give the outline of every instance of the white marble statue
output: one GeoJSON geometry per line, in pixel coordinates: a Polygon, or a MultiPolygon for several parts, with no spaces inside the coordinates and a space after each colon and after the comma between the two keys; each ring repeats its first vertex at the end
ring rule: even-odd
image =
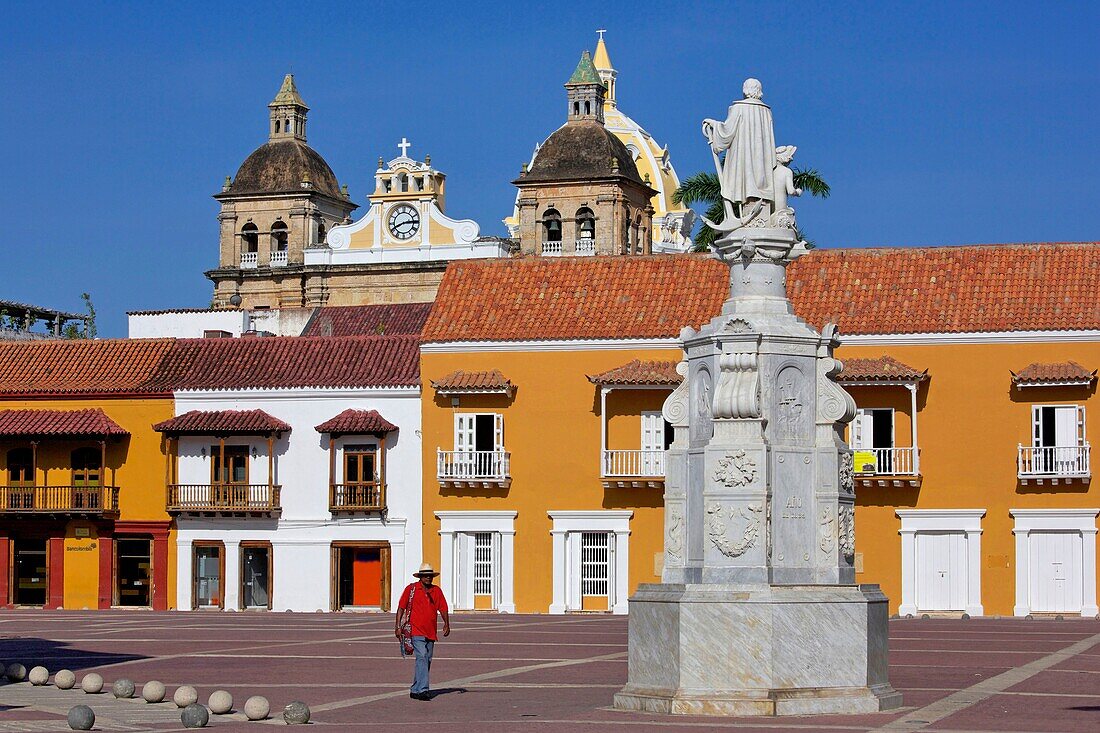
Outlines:
{"type": "Polygon", "coordinates": [[[770,204],[776,199],[773,174],[776,163],[772,114],[770,108],[762,102],[762,85],[758,80],[750,78],[743,83],[744,98],[730,105],[726,121],[704,119],[701,130],[709,143],[715,161],[725,208],[725,222],[717,226],[708,221],[712,228],[727,231],[746,225],[760,214],[766,219],[771,213],[770,204]]]}
{"type": "Polygon", "coordinates": [[[772,225],[780,227],[794,228],[795,219],[793,209],[788,206],[787,196],[799,197],[803,190],[794,186],[794,174],[788,165],[792,160],[797,148],[789,145],[777,147],[775,152],[776,160],[773,176],[775,196],[774,203],[774,213],[772,217],[772,225]]]}

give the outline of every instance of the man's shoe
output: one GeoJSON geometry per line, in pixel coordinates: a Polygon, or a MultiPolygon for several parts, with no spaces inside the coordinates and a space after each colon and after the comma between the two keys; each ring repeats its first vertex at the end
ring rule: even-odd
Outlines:
{"type": "Polygon", "coordinates": [[[410,693],[410,698],[417,700],[424,701],[431,701],[431,696],[427,693],[410,693]]]}

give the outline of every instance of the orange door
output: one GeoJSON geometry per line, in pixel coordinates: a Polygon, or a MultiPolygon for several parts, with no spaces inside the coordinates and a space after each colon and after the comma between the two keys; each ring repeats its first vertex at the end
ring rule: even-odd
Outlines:
{"type": "Polygon", "coordinates": [[[382,591],[381,582],[382,578],[381,551],[377,549],[363,549],[355,548],[353,557],[352,577],[353,581],[352,592],[352,606],[364,606],[381,607],[382,591]]]}

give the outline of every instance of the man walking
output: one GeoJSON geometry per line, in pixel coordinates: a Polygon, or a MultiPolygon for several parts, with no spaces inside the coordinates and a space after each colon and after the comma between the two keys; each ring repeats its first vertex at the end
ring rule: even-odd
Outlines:
{"type": "Polygon", "coordinates": [[[437,614],[443,618],[443,637],[449,636],[449,608],[441,589],[433,585],[434,578],[440,574],[425,562],[414,576],[419,579],[408,585],[401,594],[396,620],[395,635],[401,640],[403,627],[407,624],[411,627],[411,639],[415,657],[414,679],[410,691],[410,698],[423,701],[431,700],[429,689],[429,674],[437,633],[437,614]]]}

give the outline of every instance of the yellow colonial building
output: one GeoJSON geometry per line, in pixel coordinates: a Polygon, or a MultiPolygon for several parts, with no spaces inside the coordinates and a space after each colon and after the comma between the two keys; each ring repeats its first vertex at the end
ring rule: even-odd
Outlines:
{"type": "MultiPolygon", "coordinates": [[[[839,322],[844,383],[860,409],[846,436],[856,456],[856,580],[883,585],[894,612],[1001,615],[1096,614],[1096,526],[1100,497],[1092,482],[1090,406],[1096,407],[1096,370],[1100,363],[1100,244],[1053,244],[863,250],[816,250],[796,261],[788,271],[788,290],[798,314],[817,327],[839,322]]],[[[422,343],[425,560],[441,565],[443,585],[458,608],[557,613],[594,610],[626,611],[626,600],[638,583],[659,580],[663,547],[663,455],[668,431],[659,410],[678,382],[678,331],[716,316],[728,290],[728,268],[704,256],[649,256],[509,260],[452,264],[444,279],[422,343]]]]}
{"type": "Polygon", "coordinates": [[[151,425],[173,415],[172,391],[154,387],[163,360],[173,346],[170,340],[124,341],[53,340],[0,343],[0,562],[6,570],[0,577],[0,603],[9,606],[78,609],[145,607],[162,610],[175,607],[173,534],[164,501],[164,463],[161,439],[151,425]]]}

